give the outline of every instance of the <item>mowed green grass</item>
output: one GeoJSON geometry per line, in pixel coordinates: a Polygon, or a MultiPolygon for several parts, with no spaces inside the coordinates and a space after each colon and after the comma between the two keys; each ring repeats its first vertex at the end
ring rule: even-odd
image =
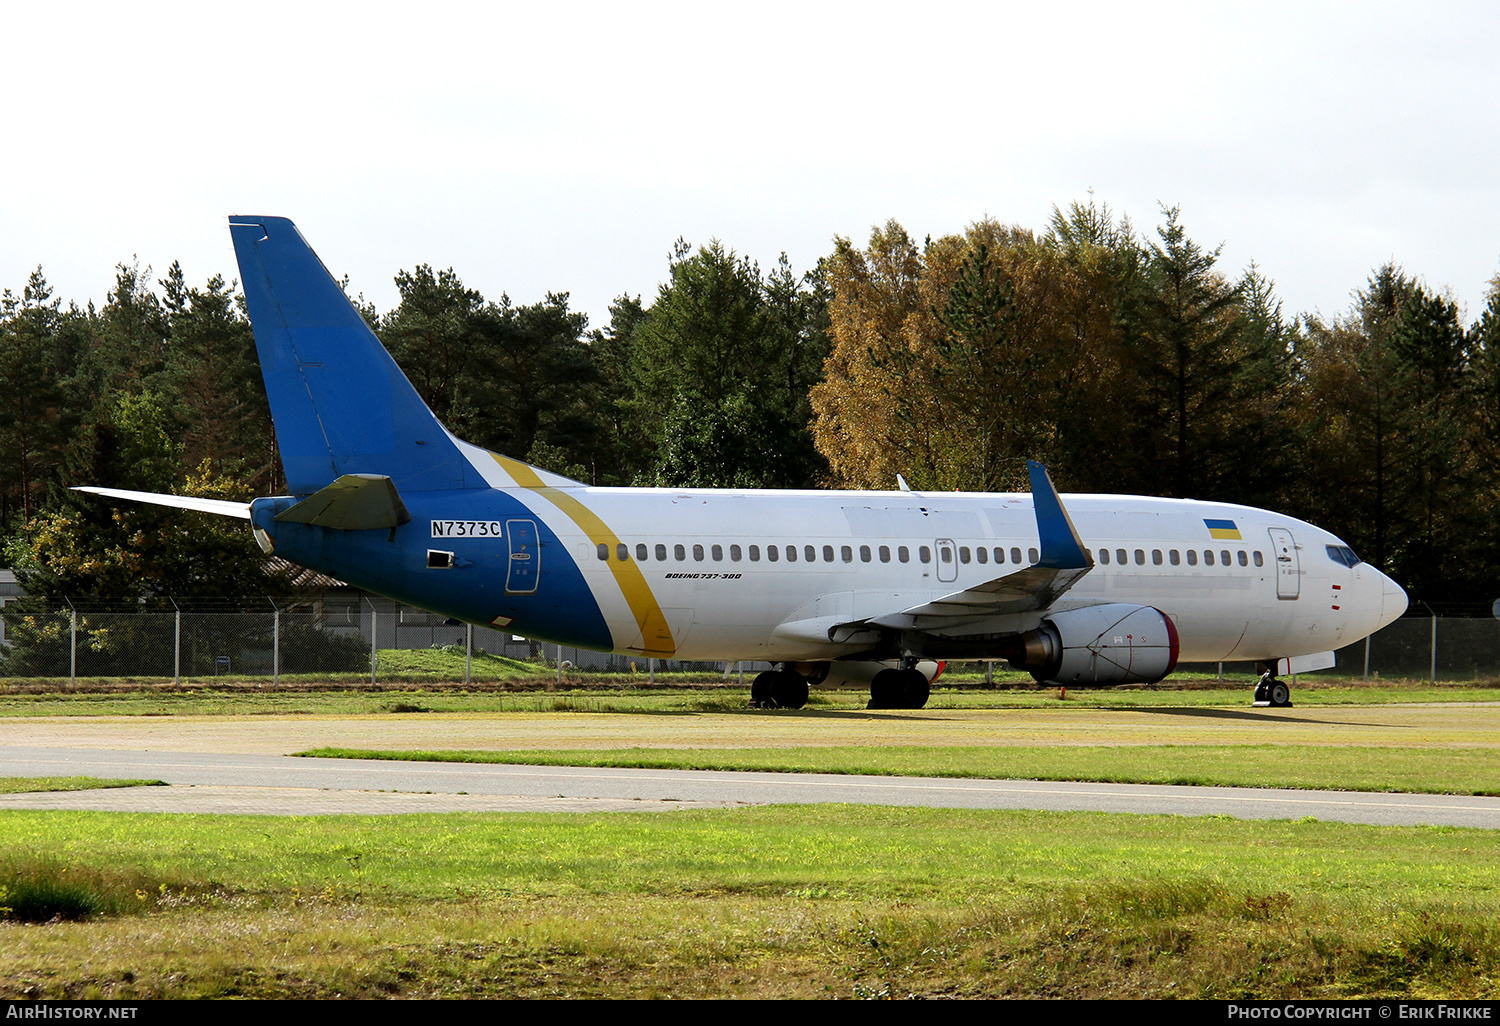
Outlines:
{"type": "Polygon", "coordinates": [[[50,777],[0,777],[0,794],[47,792],[142,786],[165,786],[165,782],[160,780],[109,778],[99,778],[87,776],[54,776],[50,777]]]}
{"type": "MultiPolygon", "coordinates": [[[[125,715],[130,716],[262,715],[366,715],[413,711],[490,713],[556,711],[653,714],[723,712],[763,718],[768,712],[748,709],[748,690],[739,686],[736,677],[681,674],[675,683],[662,674],[653,687],[643,674],[601,676],[556,687],[553,677],[533,673],[497,683],[380,683],[284,680],[277,689],[268,682],[191,682],[180,687],[124,682],[85,683],[75,690],[63,684],[0,681],[0,717],[125,715]]],[[[1042,688],[1015,681],[994,689],[981,687],[978,675],[954,675],[964,686],[934,688],[927,709],[1142,708],[1244,708],[1250,705],[1252,688],[1245,682],[1220,688],[1209,682],[1176,682],[1170,687],[1126,687],[1070,690],[1061,698],[1057,688],[1042,688]]],[[[1398,704],[1500,702],[1500,687],[1489,681],[1433,685],[1411,681],[1363,683],[1335,678],[1310,679],[1292,693],[1299,708],[1398,704]]],[[[808,710],[837,712],[864,709],[869,696],[863,691],[812,691],[808,710]]]]}
{"type": "Polygon", "coordinates": [[[1493,831],[1174,817],[812,806],[644,814],[243,817],[3,812],[0,821],[9,857],[74,868],[106,861],[134,886],[135,912],[85,921],[0,927],[0,997],[69,997],[777,997],[973,996],[1284,998],[1381,996],[1495,998],[1500,993],[1500,840],[1493,831]]]}
{"type": "Polygon", "coordinates": [[[406,751],[323,748],[296,753],[304,757],[667,769],[726,770],[1224,786],[1478,795],[1500,795],[1500,755],[1492,748],[1411,749],[1346,746],[1315,752],[1278,745],[1141,745],[1125,747],[1067,746],[954,747],[864,746],[803,748],[665,749],[654,748],[485,751],[422,750],[406,751]]]}

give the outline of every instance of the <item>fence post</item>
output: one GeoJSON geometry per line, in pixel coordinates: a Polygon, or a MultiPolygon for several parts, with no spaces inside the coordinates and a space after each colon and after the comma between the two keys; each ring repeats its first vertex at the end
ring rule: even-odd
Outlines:
{"type": "Polygon", "coordinates": [[[77,612],[69,600],[70,612],[70,688],[76,686],[76,646],[77,624],[77,612]]]}
{"type": "Polygon", "coordinates": [[[654,686],[655,680],[655,674],[656,660],[654,657],[649,659],[648,663],[649,669],[649,683],[654,686]]]}
{"type": "Polygon", "coordinates": [[[1364,642],[1364,659],[1363,680],[1368,683],[1369,675],[1370,656],[1371,646],[1371,636],[1367,635],[1364,642]]]}
{"type": "Polygon", "coordinates": [[[1437,617],[1435,612],[1431,620],[1431,641],[1430,684],[1435,686],[1436,680],[1436,663],[1437,617]]]}
{"type": "Polygon", "coordinates": [[[271,600],[273,607],[273,687],[279,687],[279,635],[280,611],[273,598],[271,600]]]}
{"type": "Polygon", "coordinates": [[[993,689],[994,685],[993,678],[993,661],[987,660],[985,663],[985,684],[988,689],[993,689]]]}
{"type": "Polygon", "coordinates": [[[173,598],[172,600],[174,607],[174,686],[180,686],[181,625],[182,612],[173,598]]]}
{"type": "Polygon", "coordinates": [[[366,598],[370,605],[371,629],[371,646],[370,653],[371,671],[370,682],[372,686],[376,684],[377,638],[377,609],[373,600],[366,598]]]}

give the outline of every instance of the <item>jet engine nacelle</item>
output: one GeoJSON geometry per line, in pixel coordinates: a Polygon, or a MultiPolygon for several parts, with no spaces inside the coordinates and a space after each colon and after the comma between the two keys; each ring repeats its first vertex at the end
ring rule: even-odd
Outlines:
{"type": "Polygon", "coordinates": [[[1036,629],[1021,637],[1024,652],[1010,658],[1014,667],[1031,672],[1035,680],[1066,685],[1153,683],[1168,675],[1178,663],[1179,639],[1171,619],[1155,607],[1118,603],[1072,609],[1052,614],[1036,629]]]}

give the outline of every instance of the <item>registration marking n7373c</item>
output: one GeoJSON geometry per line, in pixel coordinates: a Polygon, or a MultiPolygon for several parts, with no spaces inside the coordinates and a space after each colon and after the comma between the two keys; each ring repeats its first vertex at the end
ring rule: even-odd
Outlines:
{"type": "Polygon", "coordinates": [[[431,537],[438,538],[472,537],[485,538],[501,538],[503,533],[499,521],[463,521],[431,520],[431,537]]]}

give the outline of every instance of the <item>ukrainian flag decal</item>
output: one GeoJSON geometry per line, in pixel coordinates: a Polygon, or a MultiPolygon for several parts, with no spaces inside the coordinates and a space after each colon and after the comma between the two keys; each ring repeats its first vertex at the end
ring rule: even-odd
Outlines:
{"type": "Polygon", "coordinates": [[[1204,522],[1212,538],[1220,540],[1232,540],[1237,541],[1242,540],[1241,534],[1234,521],[1225,519],[1205,519],[1204,522]]]}

